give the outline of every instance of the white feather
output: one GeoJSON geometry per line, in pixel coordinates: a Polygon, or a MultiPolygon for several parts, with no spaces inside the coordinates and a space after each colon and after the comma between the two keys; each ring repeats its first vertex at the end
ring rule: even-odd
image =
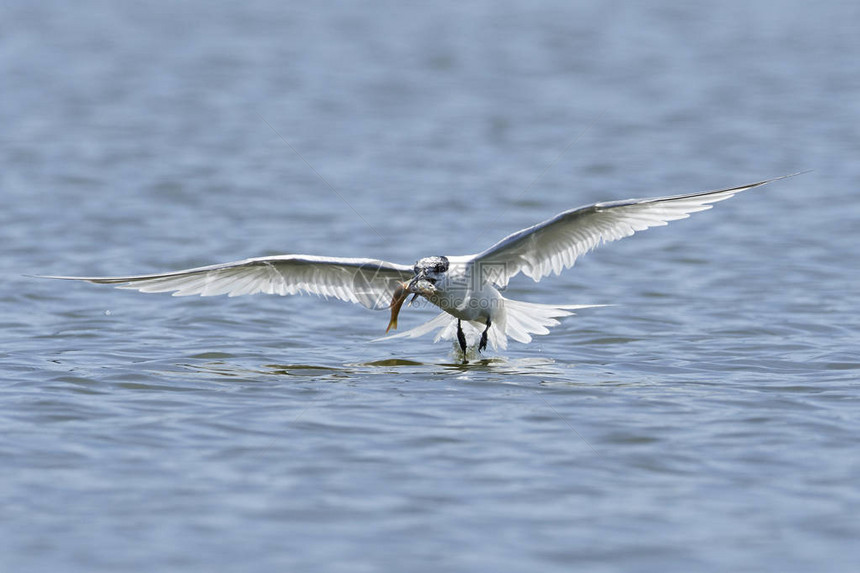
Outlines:
{"type": "Polygon", "coordinates": [[[286,295],[307,293],[357,303],[369,308],[386,309],[398,284],[413,277],[412,267],[372,259],[358,259],[295,255],[283,255],[272,257],[264,257],[160,274],[110,277],[46,277],[51,278],[86,281],[101,284],[112,284],[124,289],[132,289],[147,293],[172,292],[174,296],[200,295],[205,296],[227,295],[232,297],[260,293],[286,295]]]}
{"type": "MultiPolygon", "coordinates": [[[[574,310],[599,307],[604,305],[551,305],[525,302],[502,298],[502,305],[488,332],[488,343],[495,350],[504,350],[507,346],[507,338],[524,343],[529,343],[532,339],[532,335],[544,335],[549,333],[549,327],[560,325],[557,319],[573,315],[574,310]]],[[[373,340],[377,342],[401,338],[416,338],[436,331],[434,342],[454,339],[456,335],[457,319],[445,311],[427,322],[407,331],[373,340]]],[[[478,340],[485,327],[483,323],[476,321],[465,321],[461,323],[471,346],[478,340]]]]}
{"type": "Polygon", "coordinates": [[[500,287],[506,286],[509,280],[521,272],[536,282],[550,274],[560,274],[564,269],[572,267],[577,259],[589,251],[604,243],[618,240],[654,226],[662,226],[671,221],[686,218],[692,213],[710,209],[714,203],[728,199],[738,193],[790,176],[789,175],[739,187],[684,195],[599,203],[563,212],[548,220],[510,235],[483,252],[465,258],[475,267],[473,276],[483,276],[479,267],[493,268],[494,283],[500,287]]]}

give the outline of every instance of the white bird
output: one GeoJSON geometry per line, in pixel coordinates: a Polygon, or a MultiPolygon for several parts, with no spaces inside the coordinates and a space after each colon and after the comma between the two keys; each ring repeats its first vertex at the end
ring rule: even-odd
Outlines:
{"type": "Polygon", "coordinates": [[[476,334],[478,351],[483,351],[489,343],[495,349],[506,349],[508,338],[525,343],[531,342],[532,336],[548,334],[548,327],[559,325],[558,318],[571,315],[573,310],[601,305],[554,305],[530,303],[504,298],[500,292],[519,272],[537,282],[549,274],[560,274],[564,269],[572,267],[578,258],[601,244],[630,236],[636,232],[684,218],[744,191],[798,174],[793,174],[732,188],[673,196],[598,203],[562,212],[548,220],[510,235],[478,254],[454,256],[433,256],[421,258],[412,267],[375,259],[290,255],[263,257],[159,274],[110,277],[51,276],[47,278],[85,281],[147,292],[172,292],[174,296],[200,295],[205,296],[222,295],[235,296],[259,293],[286,295],[307,293],[357,303],[372,309],[392,309],[388,330],[396,327],[401,306],[408,296],[423,297],[443,311],[439,316],[409,331],[388,338],[420,336],[438,330],[435,340],[456,338],[465,358],[467,347],[464,323],[476,334]]]}

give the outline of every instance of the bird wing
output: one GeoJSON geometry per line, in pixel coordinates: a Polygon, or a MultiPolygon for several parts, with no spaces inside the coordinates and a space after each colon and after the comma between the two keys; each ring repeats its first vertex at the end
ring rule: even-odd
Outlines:
{"type": "Polygon", "coordinates": [[[536,282],[551,273],[560,274],[564,269],[572,267],[578,258],[601,244],[621,239],[651,227],[665,225],[670,221],[686,218],[692,213],[710,209],[712,204],[730,198],[740,192],[798,174],[793,174],[732,188],[666,197],[635,199],[598,203],[562,212],[551,219],[509,235],[488,249],[471,257],[474,270],[483,282],[491,282],[503,288],[511,278],[521,272],[536,282]]]}
{"type": "Polygon", "coordinates": [[[357,303],[371,309],[383,309],[389,306],[395,289],[399,283],[411,278],[415,275],[410,267],[374,259],[325,257],[302,255],[282,255],[257,258],[165,273],[135,276],[93,277],[50,276],[45,278],[88,281],[92,283],[117,285],[118,288],[138,290],[142,292],[172,292],[174,296],[200,295],[205,296],[223,295],[234,296],[260,293],[286,295],[307,293],[357,303]]]}

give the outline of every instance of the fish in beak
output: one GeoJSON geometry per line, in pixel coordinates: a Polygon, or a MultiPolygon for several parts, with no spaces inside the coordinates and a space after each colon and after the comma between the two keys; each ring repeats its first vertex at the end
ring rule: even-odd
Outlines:
{"type": "Polygon", "coordinates": [[[387,333],[392,329],[397,329],[397,320],[401,309],[404,303],[410,294],[414,294],[413,298],[410,304],[420,295],[428,296],[437,292],[436,286],[422,275],[417,276],[409,282],[399,283],[394,292],[392,300],[389,306],[391,310],[390,321],[385,333],[387,333]]]}
{"type": "Polygon", "coordinates": [[[392,328],[396,330],[397,328],[397,321],[400,310],[404,302],[408,297],[410,293],[408,289],[410,283],[400,283],[395,290],[390,306],[391,312],[390,321],[385,333],[388,333],[392,328]]]}
{"type": "Polygon", "coordinates": [[[420,275],[408,283],[407,292],[427,297],[431,296],[438,292],[438,290],[433,283],[420,275]]]}

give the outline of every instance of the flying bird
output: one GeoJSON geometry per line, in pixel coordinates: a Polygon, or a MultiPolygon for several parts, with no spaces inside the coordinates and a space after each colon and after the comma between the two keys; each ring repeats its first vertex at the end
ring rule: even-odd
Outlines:
{"type": "Polygon", "coordinates": [[[598,246],[711,208],[713,204],[730,198],[739,193],[797,174],[793,174],[732,188],[672,196],[596,203],[562,212],[547,220],[509,235],[478,254],[422,257],[412,266],[365,258],[342,258],[293,254],[257,258],[159,274],[105,277],[50,276],[45,278],[87,281],[151,293],[172,292],[174,296],[249,295],[259,293],[286,295],[307,293],[360,304],[371,309],[391,309],[387,332],[396,328],[400,310],[406,299],[422,297],[444,311],[428,322],[406,332],[384,338],[415,337],[437,331],[435,341],[455,338],[465,357],[468,345],[464,324],[479,352],[485,350],[488,344],[494,349],[506,349],[508,337],[521,343],[529,343],[534,335],[548,334],[548,327],[559,325],[558,319],[572,314],[574,310],[601,305],[564,305],[531,303],[505,298],[501,292],[513,278],[521,273],[535,281],[573,266],[577,259],[598,246]]]}

